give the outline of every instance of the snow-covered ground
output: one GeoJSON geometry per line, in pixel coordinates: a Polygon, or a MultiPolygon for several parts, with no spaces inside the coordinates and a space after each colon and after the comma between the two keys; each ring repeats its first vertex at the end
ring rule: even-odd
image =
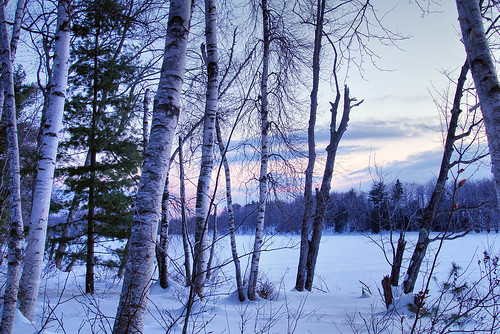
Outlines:
{"type": "MultiPolygon", "coordinates": [[[[323,237],[317,266],[316,287],[312,293],[293,291],[297,266],[299,235],[267,237],[266,250],[261,256],[260,274],[264,283],[273,287],[275,299],[240,303],[234,293],[233,264],[229,263],[214,272],[214,277],[207,289],[207,299],[196,304],[189,333],[368,333],[366,326],[370,326],[370,333],[383,332],[405,333],[413,324],[415,316],[403,305],[387,315],[380,293],[382,276],[390,274],[390,269],[379,246],[364,235],[327,235],[323,237]]],[[[51,267],[46,268],[34,322],[30,323],[17,313],[14,333],[110,333],[119,297],[121,282],[113,270],[100,268],[96,274],[96,292],[93,296],[84,294],[84,266],[76,267],[71,273],[62,273],[51,267]]],[[[458,278],[473,282],[481,276],[478,261],[483,264],[483,251],[487,249],[489,256],[499,254],[500,241],[495,234],[472,234],[463,238],[446,242],[440,254],[437,268],[433,274],[426,306],[432,304],[432,300],[440,295],[436,282],[443,282],[449,275],[453,262],[460,266],[466,274],[458,278]]],[[[176,259],[176,265],[171,264],[169,269],[173,277],[170,288],[163,290],[155,283],[150,292],[148,304],[149,313],[144,333],[181,333],[183,305],[187,298],[188,290],[182,286],[181,277],[176,268],[182,268],[181,245],[177,238],[173,238],[169,248],[172,258],[176,259]]],[[[223,238],[217,244],[216,262],[224,265],[230,258],[229,238],[223,238]]],[[[239,251],[241,255],[250,249],[253,241],[252,236],[237,236],[239,251]]],[[[479,320],[470,316],[462,318],[471,326],[478,326],[479,320]]],[[[429,272],[430,260],[423,264],[423,272],[429,272]]],[[[424,290],[422,276],[415,291],[424,290]]],[[[416,237],[414,233],[408,235],[410,247],[416,237]]],[[[248,257],[243,257],[242,267],[247,268],[248,257]]],[[[370,235],[376,240],[380,240],[381,235],[370,235]]],[[[437,249],[438,243],[432,243],[433,250],[437,249]]],[[[444,298],[439,307],[447,305],[444,298]]],[[[405,260],[412,252],[406,251],[405,260]]],[[[492,297],[499,298],[497,290],[492,297]]]]}

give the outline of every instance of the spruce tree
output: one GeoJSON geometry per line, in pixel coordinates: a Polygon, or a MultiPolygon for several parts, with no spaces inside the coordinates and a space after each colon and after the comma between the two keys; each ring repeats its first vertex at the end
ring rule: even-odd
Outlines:
{"type": "Polygon", "coordinates": [[[87,263],[86,292],[93,292],[93,270],[95,263],[94,243],[101,237],[112,237],[122,239],[128,237],[133,214],[133,198],[138,180],[138,169],[142,161],[141,140],[139,134],[133,131],[134,122],[141,116],[133,111],[141,110],[139,95],[136,91],[139,65],[135,57],[134,46],[126,42],[127,28],[130,28],[130,18],[125,15],[127,9],[120,1],[112,0],[80,1],[80,6],[85,12],[75,20],[73,31],[75,38],[71,54],[73,62],[70,80],[72,89],[70,99],[67,105],[66,123],[68,138],[63,144],[66,153],[80,157],[79,164],[64,168],[68,193],[78,196],[86,227],[78,229],[81,235],[86,234],[86,259],[87,263]]]}

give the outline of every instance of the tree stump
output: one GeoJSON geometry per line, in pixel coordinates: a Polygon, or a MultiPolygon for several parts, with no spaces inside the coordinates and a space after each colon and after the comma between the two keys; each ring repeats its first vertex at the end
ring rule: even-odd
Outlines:
{"type": "Polygon", "coordinates": [[[392,303],[393,299],[393,298],[391,281],[389,276],[385,276],[382,281],[382,285],[385,303],[386,305],[387,310],[392,303]]]}

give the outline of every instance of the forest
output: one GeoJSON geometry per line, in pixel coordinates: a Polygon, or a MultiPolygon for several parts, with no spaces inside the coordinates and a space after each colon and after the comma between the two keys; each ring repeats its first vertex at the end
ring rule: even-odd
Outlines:
{"type": "MultiPolygon", "coordinates": [[[[201,333],[209,328],[207,304],[224,289],[215,282],[223,276],[236,304],[256,307],[254,333],[275,333],[273,318],[257,330],[261,299],[278,300],[275,289],[284,289],[283,318],[288,317],[288,327],[277,332],[294,333],[302,318],[308,293],[329,292],[321,275],[322,250],[335,235],[363,236],[379,247],[389,268],[377,287],[385,314],[375,329],[376,314],[357,328],[352,317],[348,322],[353,332],[447,333],[459,329],[500,332],[499,270],[496,249],[483,250],[479,280],[459,286],[458,264],[452,271],[431,309],[429,290],[443,245],[478,235],[489,238],[499,232],[500,172],[500,87],[497,74],[500,3],[492,0],[455,0],[461,36],[455,41],[464,48],[462,67],[440,73],[448,83],[443,87],[433,87],[430,96],[437,110],[435,118],[440,125],[440,164],[430,179],[411,183],[388,174],[374,161],[364,188],[337,189],[339,156],[348,156],[342,144],[351,131],[356,130],[352,115],[369,103],[354,82],[374,70],[384,72],[377,49],[399,50],[410,37],[384,20],[399,5],[426,17],[441,10],[440,1],[418,0],[389,7],[368,0],[216,1],[168,0],[2,0],[0,9],[1,101],[0,265],[1,313],[0,334],[19,331],[19,316],[35,328],[30,332],[47,333],[48,323],[58,323],[56,332],[66,332],[56,310],[63,302],[65,284],[55,308],[41,291],[52,285],[47,275],[79,274],[76,285],[89,306],[85,311],[97,314],[89,332],[148,333],[153,311],[163,318],[162,332],[201,333]],[[269,239],[279,243],[286,235],[296,241],[274,250],[293,249],[293,283],[268,282],[260,259],[270,253],[269,239]],[[115,305],[103,312],[93,302],[101,292],[103,269],[112,273],[115,305]],[[184,287],[177,297],[182,305],[177,315],[155,304],[156,287],[172,296],[171,289],[184,287]],[[299,303],[293,314],[286,299],[286,288],[296,294],[289,303],[299,303]],[[491,169],[491,177],[474,176],[484,165],[491,169]],[[402,302],[409,313],[399,314],[402,302]],[[40,317],[40,307],[51,312],[40,317]]],[[[240,333],[250,319],[240,308],[240,333]]],[[[363,294],[373,295],[374,288],[361,281],[363,294]]]]}

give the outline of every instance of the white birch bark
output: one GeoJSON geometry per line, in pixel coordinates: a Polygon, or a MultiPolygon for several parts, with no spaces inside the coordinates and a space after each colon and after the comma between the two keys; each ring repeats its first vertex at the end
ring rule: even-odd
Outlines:
{"type": "Polygon", "coordinates": [[[482,21],[478,0],[456,0],[463,39],[472,75],[480,102],[484,120],[492,166],[492,172],[494,176],[497,195],[497,199],[500,205],[500,85],[490,51],[482,21]]]}
{"type": "Polygon", "coordinates": [[[150,138],[145,154],[145,160],[137,195],[135,212],[130,241],[130,248],[122,290],[113,328],[113,334],[139,333],[143,332],[149,289],[152,282],[158,226],[161,216],[161,206],[162,198],[173,140],[180,112],[180,96],[184,77],[188,37],[189,33],[192,8],[192,0],[170,1],[170,7],[167,30],[165,50],[159,86],[155,97],[150,138]]]}
{"type": "Polygon", "coordinates": [[[213,164],[215,129],[215,122],[218,103],[218,86],[219,88],[217,37],[216,31],[217,27],[215,0],[205,0],[205,12],[206,60],[206,65],[208,78],[206,94],[206,99],[201,165],[197,188],[196,209],[196,222],[194,254],[194,259],[193,282],[197,295],[203,297],[208,261],[207,228],[209,205],[209,193],[213,164]]]}
{"type": "Polygon", "coordinates": [[[20,273],[22,257],[23,226],[21,205],[20,182],[20,174],[19,151],[17,131],[17,123],[15,105],[14,85],[13,72],[5,11],[6,2],[2,1],[0,7],[0,44],[2,67],[2,72],[5,102],[4,107],[4,113],[7,130],[7,147],[9,166],[9,181],[10,199],[9,206],[10,214],[9,237],[9,248],[7,274],[3,298],[3,308],[0,329],[0,334],[10,334],[12,331],[16,309],[20,273]]]}
{"type": "MultiPolygon", "coordinates": [[[[12,36],[10,42],[10,57],[12,64],[14,61],[20,36],[21,26],[22,20],[24,15],[24,11],[26,0],[18,0],[16,10],[13,27],[12,28],[12,36]]],[[[4,89],[0,89],[0,122],[2,119],[4,103],[4,89]]],[[[7,5],[8,1],[4,4],[7,5]]]]}
{"type": "Polygon", "coordinates": [[[24,15],[24,11],[26,3],[26,0],[18,0],[16,10],[13,27],[12,30],[12,35],[10,44],[11,54],[11,61],[13,62],[17,51],[17,47],[19,42],[21,27],[22,20],[24,15]]]}
{"type": "Polygon", "coordinates": [[[269,128],[268,115],[268,87],[269,65],[269,50],[270,42],[269,19],[269,13],[267,0],[262,0],[261,4],[263,15],[263,63],[261,83],[261,107],[260,111],[261,123],[261,163],[259,181],[259,202],[257,216],[254,246],[252,256],[250,274],[249,278],[247,295],[249,300],[255,300],[255,296],[260,258],[263,241],[263,235],[267,196],[267,176],[269,151],[268,146],[268,132],[269,128]]]}
{"type": "Polygon", "coordinates": [[[165,290],[168,286],[168,238],[170,217],[169,212],[169,177],[170,163],[167,171],[167,175],[163,194],[162,199],[162,216],[160,226],[160,237],[159,239],[157,259],[158,265],[160,286],[165,290]]]}
{"type": "Polygon", "coordinates": [[[50,203],[56,160],[57,151],[62,123],[68,76],[70,36],[71,23],[70,19],[71,11],[71,1],[61,0],[58,5],[58,16],[53,67],[46,122],[43,126],[43,135],[40,150],[40,158],[38,162],[37,175],[34,191],[32,209],[25,253],[25,261],[20,284],[19,297],[19,307],[24,316],[29,319],[33,319],[38,293],[42,268],[50,203]]]}
{"type": "Polygon", "coordinates": [[[146,89],[143,104],[143,148],[144,152],[145,152],[149,138],[149,115],[150,111],[149,107],[150,103],[150,88],[146,89]]]}
{"type": "Polygon", "coordinates": [[[207,270],[206,279],[209,280],[211,279],[212,271],[212,267],[215,251],[215,247],[217,239],[217,204],[214,204],[213,215],[213,231],[211,243],[210,247],[209,260],[208,258],[207,270]]]}
{"type": "Polygon", "coordinates": [[[216,120],[216,128],[217,140],[222,158],[225,173],[226,193],[227,209],[229,220],[229,228],[231,249],[233,260],[235,267],[235,276],[239,300],[242,302],[245,300],[245,296],[243,287],[241,271],[241,266],[237,250],[236,238],[235,234],[236,230],[235,223],[234,213],[232,201],[232,192],[230,172],[229,164],[226,157],[226,149],[224,144],[222,140],[222,136],[218,120],[216,120]]]}
{"type": "Polygon", "coordinates": [[[184,256],[184,261],[186,285],[187,286],[191,285],[191,255],[189,239],[189,234],[187,226],[186,203],[185,184],[184,169],[183,156],[182,141],[179,137],[179,147],[178,151],[179,155],[179,185],[180,189],[181,211],[181,224],[183,244],[184,256]]]}

